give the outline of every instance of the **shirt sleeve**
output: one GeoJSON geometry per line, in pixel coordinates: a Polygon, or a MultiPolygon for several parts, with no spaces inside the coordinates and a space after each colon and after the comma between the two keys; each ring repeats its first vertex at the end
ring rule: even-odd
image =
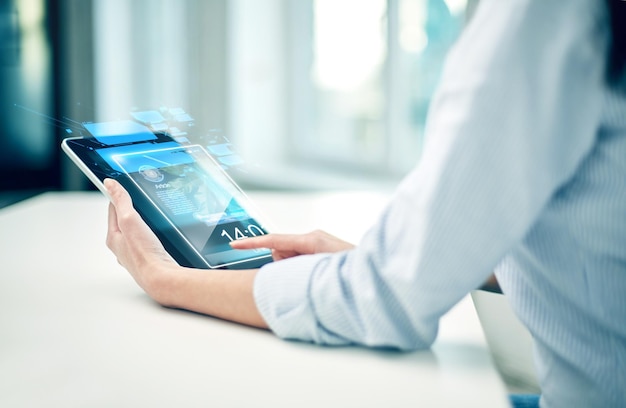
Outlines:
{"type": "Polygon", "coordinates": [[[557,189],[574,175],[579,164],[593,147],[600,114],[605,65],[606,35],[599,27],[604,13],[598,0],[484,0],[448,58],[440,87],[431,105],[426,132],[427,142],[420,165],[404,179],[381,217],[366,234],[356,249],[342,253],[302,256],[264,266],[256,277],[254,293],[257,305],[272,330],[281,337],[330,344],[354,344],[411,349],[429,347],[436,337],[439,318],[466,294],[483,283],[500,260],[520,242],[557,189]]]}

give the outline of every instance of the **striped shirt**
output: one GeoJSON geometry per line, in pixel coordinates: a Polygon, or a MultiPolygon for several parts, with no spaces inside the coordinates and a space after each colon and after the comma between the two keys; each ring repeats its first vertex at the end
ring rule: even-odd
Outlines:
{"type": "Polygon", "coordinates": [[[605,82],[609,29],[604,2],[597,0],[482,0],[477,12],[448,57],[441,82],[430,109],[426,131],[426,147],[419,165],[404,179],[381,216],[354,250],[338,253],[303,256],[265,265],[255,280],[255,300],[271,329],[281,337],[327,344],[355,344],[415,349],[429,347],[436,337],[439,318],[471,290],[480,286],[494,270],[513,308],[534,337],[537,370],[542,392],[542,407],[626,406],[626,96],[626,85],[620,92],[605,82]]]}

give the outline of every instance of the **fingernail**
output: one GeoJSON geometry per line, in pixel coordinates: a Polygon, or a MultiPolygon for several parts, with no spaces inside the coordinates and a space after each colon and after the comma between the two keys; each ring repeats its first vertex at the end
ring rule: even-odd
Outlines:
{"type": "Polygon", "coordinates": [[[103,183],[107,189],[108,189],[114,186],[114,184],[113,179],[107,178],[105,179],[104,179],[103,183]]]}

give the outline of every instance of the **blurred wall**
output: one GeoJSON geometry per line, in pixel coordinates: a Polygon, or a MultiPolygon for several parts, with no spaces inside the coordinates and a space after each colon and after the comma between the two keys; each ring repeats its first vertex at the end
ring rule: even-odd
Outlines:
{"type": "Polygon", "coordinates": [[[0,5],[0,191],[58,186],[58,172],[54,141],[55,130],[46,119],[32,112],[54,113],[55,92],[53,81],[54,68],[53,63],[54,45],[51,39],[46,1],[40,0],[1,0],[0,5]]]}
{"type": "Polygon", "coordinates": [[[80,120],[84,107],[93,105],[93,67],[92,0],[0,0],[0,193],[4,195],[26,191],[37,192],[83,186],[83,179],[78,176],[60,152],[60,140],[67,135],[66,124],[72,120],[80,120]]]}

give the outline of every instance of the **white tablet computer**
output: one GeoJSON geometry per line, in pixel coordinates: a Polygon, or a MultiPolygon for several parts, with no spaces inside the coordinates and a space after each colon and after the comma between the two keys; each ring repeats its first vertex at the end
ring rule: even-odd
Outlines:
{"type": "Polygon", "coordinates": [[[85,124],[85,129],[95,136],[68,138],[62,142],[62,149],[99,190],[106,194],[103,184],[105,178],[116,179],[127,189],[133,200],[134,207],[161,241],[166,249],[180,265],[206,269],[213,268],[237,269],[258,267],[272,260],[270,251],[266,249],[250,250],[233,250],[228,244],[233,240],[266,234],[267,230],[260,214],[250,200],[203,146],[178,141],[165,133],[156,133],[136,122],[131,121],[85,124]]]}

